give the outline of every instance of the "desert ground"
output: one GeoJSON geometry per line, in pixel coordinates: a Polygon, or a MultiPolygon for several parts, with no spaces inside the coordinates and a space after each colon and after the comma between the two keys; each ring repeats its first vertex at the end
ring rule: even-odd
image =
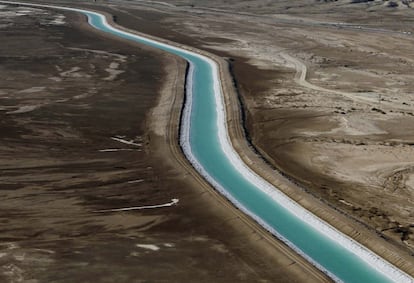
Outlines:
{"type": "Polygon", "coordinates": [[[1,196],[0,281],[5,282],[231,282],[235,281],[250,282],[310,282],[329,281],[325,276],[294,253],[262,231],[211,190],[205,182],[191,172],[184,160],[178,160],[177,129],[183,94],[185,62],[157,51],[102,35],[87,27],[84,16],[41,9],[3,5],[0,10],[1,62],[1,115],[0,192],[1,196]],[[114,212],[106,210],[171,203],[171,199],[179,199],[178,204],[160,208],[114,212]]]}
{"type": "MultiPolygon", "coordinates": [[[[119,273],[136,278],[167,280],[171,276],[159,270],[174,270],[178,281],[183,278],[226,281],[232,280],[286,282],[298,281],[309,282],[305,274],[317,275],[305,265],[289,265],[295,260],[275,248],[265,254],[269,247],[251,239],[252,228],[245,224],[223,221],[231,209],[215,203],[214,197],[205,205],[205,193],[188,173],[167,158],[166,142],[156,132],[159,127],[151,119],[157,99],[168,86],[165,81],[179,80],[184,68],[183,62],[155,51],[84,32],[80,17],[49,12],[29,17],[16,16],[16,11],[3,10],[13,16],[13,24],[2,18],[1,28],[6,46],[1,45],[2,98],[1,183],[6,229],[3,233],[5,239],[4,276],[42,276],[41,268],[71,269],[83,263],[84,276],[95,276],[114,263],[120,269],[119,273]],[[93,211],[117,207],[165,203],[173,198],[180,199],[179,205],[158,210],[133,213],[94,215],[93,211]],[[137,249],[135,255],[116,262],[108,256],[115,244],[120,257],[137,249]],[[159,247],[158,252],[138,248],[141,242],[159,247]],[[29,258],[47,258],[33,265],[29,258]],[[12,28],[21,32],[13,41],[12,28]],[[128,140],[135,144],[126,146],[118,140],[128,140]],[[28,43],[22,47],[22,36],[28,43]],[[131,266],[136,262],[142,269],[131,266]],[[148,263],[154,263],[149,272],[148,263]]],[[[414,27],[411,1],[189,1],[49,1],[91,8],[112,14],[119,25],[207,51],[227,59],[241,101],[246,133],[252,147],[269,166],[296,184],[310,197],[321,202],[392,246],[413,264],[414,242],[414,131],[413,84],[414,54],[412,50],[414,27]]],[[[66,271],[66,275],[83,276],[66,271]]]]}

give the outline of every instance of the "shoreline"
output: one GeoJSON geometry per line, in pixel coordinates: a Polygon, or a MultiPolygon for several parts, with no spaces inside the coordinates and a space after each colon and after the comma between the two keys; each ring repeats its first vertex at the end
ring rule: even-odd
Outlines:
{"type": "MultiPolygon", "coordinates": [[[[229,140],[234,146],[236,151],[245,162],[250,157],[251,153],[237,149],[237,143],[243,141],[237,139],[237,128],[235,124],[237,123],[235,118],[239,117],[237,120],[240,119],[240,110],[238,109],[232,109],[233,103],[230,103],[231,97],[229,93],[223,90],[223,98],[227,103],[224,104],[226,108],[233,110],[226,112],[234,115],[228,115],[225,117],[227,121],[228,125],[226,126],[229,133],[229,140]]],[[[215,56],[210,54],[208,56],[206,52],[198,51],[197,54],[203,54],[200,56],[206,56],[212,60],[217,64],[219,70],[219,74],[222,79],[222,83],[223,82],[227,81],[223,78],[226,78],[223,73],[222,66],[223,62],[219,58],[215,58],[215,56]],[[222,63],[216,63],[217,61],[222,63]]],[[[251,164],[249,161],[250,166],[250,170],[256,171],[255,166],[251,166],[251,164]]],[[[289,197],[291,196],[285,193],[284,190],[280,190],[289,197]]],[[[223,83],[221,86],[224,90],[225,87],[223,83]]],[[[191,48],[187,48],[191,50],[190,52],[194,52],[191,48]]],[[[183,48],[181,45],[179,48],[183,48]]],[[[238,145],[242,147],[242,144],[238,145]]],[[[165,42],[164,40],[160,42],[165,42]]],[[[175,46],[177,45],[172,45],[175,46]]]]}

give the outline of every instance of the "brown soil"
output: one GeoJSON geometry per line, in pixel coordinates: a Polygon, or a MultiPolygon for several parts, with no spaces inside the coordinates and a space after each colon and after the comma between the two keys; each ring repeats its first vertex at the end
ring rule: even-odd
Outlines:
{"type": "Polygon", "coordinates": [[[127,4],[121,1],[107,7],[107,11],[118,16],[118,23],[127,26],[140,25],[140,31],[206,50],[222,56],[233,59],[232,66],[246,113],[246,128],[254,146],[271,165],[292,180],[313,197],[320,200],[341,213],[371,231],[372,236],[379,240],[371,243],[373,249],[382,250],[381,238],[394,246],[410,265],[413,242],[413,183],[412,170],[413,150],[412,121],[413,117],[411,96],[413,63],[412,38],[409,34],[412,10],[391,10],[378,6],[322,4],[312,8],[312,15],[305,14],[306,6],[294,6],[286,16],[284,7],[269,7],[265,10],[247,9],[248,15],[243,11],[234,12],[230,6],[216,8],[204,1],[204,7],[187,5],[174,7],[151,3],[127,4]],[[298,79],[302,66],[308,69],[305,82],[298,79]],[[122,14],[134,15],[134,22],[122,20],[122,14]],[[154,29],[153,25],[155,18],[165,30],[154,29]],[[337,25],[340,21],[347,22],[353,26],[337,25]],[[286,59],[285,54],[291,55],[295,61],[286,59]],[[372,16],[362,18],[369,10],[372,16]],[[328,19],[324,18],[326,11],[330,11],[328,19]],[[379,18],[385,19],[378,23],[379,18]]]}
{"type": "MultiPolygon", "coordinates": [[[[174,57],[93,32],[84,22],[84,17],[65,12],[64,24],[52,24],[63,14],[45,10],[32,10],[25,8],[8,7],[0,9],[0,37],[5,44],[0,45],[1,75],[2,80],[0,94],[1,105],[0,184],[2,232],[0,236],[0,281],[13,282],[36,280],[40,282],[189,282],[275,282],[306,282],[326,280],[319,272],[265,233],[215,193],[199,178],[181,157],[176,142],[177,124],[182,97],[185,64],[174,57]],[[150,210],[110,213],[98,212],[106,209],[167,203],[173,198],[181,199],[177,206],[150,210]],[[156,114],[163,100],[172,112],[171,121],[156,114]],[[133,142],[137,145],[128,145],[113,139],[114,137],[133,142]],[[155,125],[167,127],[164,137],[155,125]],[[16,11],[27,15],[16,17],[16,11]]],[[[123,14],[116,19],[130,23],[132,28],[140,27],[140,22],[131,21],[131,15],[123,14]]]]}

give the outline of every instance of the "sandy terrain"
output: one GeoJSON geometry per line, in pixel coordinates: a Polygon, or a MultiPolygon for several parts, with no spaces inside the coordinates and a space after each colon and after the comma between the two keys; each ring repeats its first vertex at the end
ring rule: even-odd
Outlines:
{"type": "MultiPolygon", "coordinates": [[[[174,57],[93,32],[85,23],[82,16],[37,9],[0,6],[0,36],[5,44],[0,44],[1,76],[0,99],[1,103],[0,184],[2,230],[0,234],[0,281],[9,282],[230,282],[313,282],[328,281],[322,274],[260,229],[215,193],[200,179],[183,159],[176,142],[178,121],[182,100],[185,64],[174,57]],[[130,207],[145,207],[147,209],[118,211],[130,207]],[[174,198],[179,203],[169,205],[174,198]]],[[[134,22],[132,16],[124,15],[119,20],[134,22]]]]}

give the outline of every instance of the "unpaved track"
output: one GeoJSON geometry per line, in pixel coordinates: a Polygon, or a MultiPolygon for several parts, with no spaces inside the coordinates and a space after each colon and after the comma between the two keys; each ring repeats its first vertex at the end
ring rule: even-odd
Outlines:
{"type": "Polygon", "coordinates": [[[285,59],[288,62],[294,65],[296,71],[295,78],[295,82],[300,85],[308,89],[309,89],[329,94],[334,94],[342,96],[350,99],[353,101],[357,101],[361,103],[367,104],[378,103],[379,98],[365,97],[361,96],[361,94],[336,90],[329,89],[315,85],[307,81],[307,74],[308,70],[306,65],[300,60],[289,55],[285,53],[280,53],[281,57],[285,59]]]}

